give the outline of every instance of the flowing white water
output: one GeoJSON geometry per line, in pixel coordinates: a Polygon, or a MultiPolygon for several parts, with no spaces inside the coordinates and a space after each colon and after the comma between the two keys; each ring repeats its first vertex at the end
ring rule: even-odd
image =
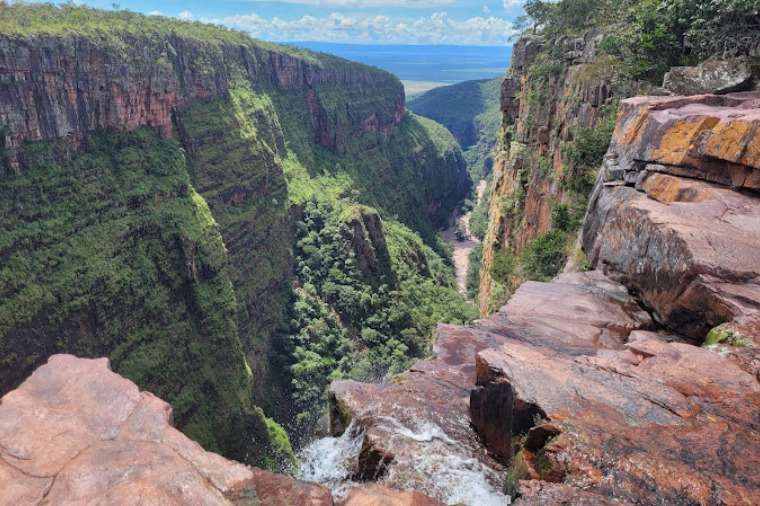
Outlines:
{"type": "Polygon", "coordinates": [[[329,488],[337,499],[343,499],[354,484],[351,480],[351,476],[356,472],[357,459],[361,450],[364,434],[351,423],[342,436],[338,437],[327,437],[315,440],[305,447],[299,453],[299,466],[296,476],[301,480],[319,483],[329,488]]]}
{"type": "MultiPolygon", "coordinates": [[[[409,426],[392,417],[379,417],[380,427],[389,434],[388,447],[394,450],[395,460],[391,474],[391,485],[397,488],[415,489],[441,500],[447,504],[463,504],[469,506],[506,506],[510,499],[493,484],[499,481],[494,472],[477,459],[464,457],[458,450],[459,443],[449,437],[441,427],[424,419],[409,426]]],[[[316,440],[301,451],[298,478],[320,483],[330,488],[336,497],[344,498],[352,486],[358,485],[350,479],[355,474],[358,456],[361,450],[364,434],[352,425],[342,436],[337,438],[330,437],[316,440]]]]}
{"type": "Polygon", "coordinates": [[[509,498],[492,484],[500,480],[494,472],[477,459],[464,456],[459,447],[460,443],[450,438],[442,428],[428,420],[416,420],[409,426],[392,417],[381,417],[381,426],[391,434],[389,447],[393,448],[396,441],[399,448],[410,447],[401,440],[405,439],[414,441],[413,451],[401,451],[396,454],[396,469],[405,469],[396,474],[394,482],[407,488],[419,490],[448,504],[463,504],[469,506],[504,506],[509,503],[509,498]],[[408,481],[402,478],[408,475],[408,481]]]}

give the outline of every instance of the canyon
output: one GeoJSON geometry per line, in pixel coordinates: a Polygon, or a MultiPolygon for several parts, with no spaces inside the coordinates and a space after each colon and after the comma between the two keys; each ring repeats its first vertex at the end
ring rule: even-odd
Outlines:
{"type": "Polygon", "coordinates": [[[515,43],[500,99],[501,129],[464,155],[452,135],[434,121],[407,112],[401,82],[382,71],[321,54],[260,42],[218,27],[75,7],[0,6],[26,22],[0,30],[0,122],[3,139],[0,181],[0,387],[0,504],[193,504],[297,506],[588,505],[748,505],[760,503],[760,176],[760,78],[757,56],[674,66],[657,82],[628,74],[608,33],[594,28],[554,38],[528,32],[515,43]],[[477,290],[480,318],[462,296],[462,256],[448,260],[437,236],[473,189],[466,165],[475,157],[488,218],[477,290]],[[478,147],[496,141],[492,165],[478,147]]]}
{"type": "Polygon", "coordinates": [[[120,11],[114,13],[70,6],[2,5],[0,44],[0,124],[2,133],[0,203],[0,392],[12,390],[54,353],[71,353],[84,357],[109,357],[115,370],[173,405],[176,425],[207,449],[267,467],[287,467],[294,457],[289,440],[275,419],[291,422],[299,412],[309,419],[301,429],[313,430],[311,388],[335,373],[370,376],[375,370],[347,371],[348,366],[368,364],[368,354],[387,344],[384,338],[365,344],[360,335],[394,334],[406,352],[394,355],[401,368],[408,355],[423,352],[434,318],[413,313],[422,297],[436,307],[440,318],[465,321],[469,309],[457,292],[453,273],[436,250],[435,234],[469,189],[465,163],[453,137],[443,127],[405,111],[403,86],[389,73],[332,57],[259,42],[237,31],[120,11]],[[332,314],[341,315],[336,327],[354,361],[334,359],[307,338],[332,314]],[[307,245],[306,228],[316,202],[334,228],[321,251],[307,245]],[[396,324],[367,318],[379,311],[393,311],[396,324]],[[294,368],[299,365],[308,379],[294,386],[294,368]],[[334,260],[337,269],[308,268],[334,260]],[[386,293],[382,298],[367,298],[370,289],[386,293]],[[302,319],[292,314],[305,306],[302,319]],[[292,397],[305,399],[298,407],[292,397]]]}

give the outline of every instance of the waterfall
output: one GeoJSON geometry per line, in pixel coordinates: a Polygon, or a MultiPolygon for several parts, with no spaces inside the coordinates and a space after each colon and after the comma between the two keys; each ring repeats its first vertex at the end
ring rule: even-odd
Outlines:
{"type": "MultiPolygon", "coordinates": [[[[413,489],[438,499],[449,505],[462,504],[469,506],[504,506],[510,503],[509,497],[505,495],[493,484],[499,480],[492,470],[476,459],[463,456],[454,451],[458,443],[447,436],[444,430],[429,421],[421,421],[411,428],[392,417],[378,417],[381,425],[390,435],[390,440],[408,441],[414,444],[416,451],[410,456],[397,455],[397,465],[415,471],[408,481],[398,476],[390,484],[391,488],[413,489]]],[[[338,499],[344,499],[351,487],[360,484],[351,480],[357,470],[358,458],[365,434],[352,423],[341,437],[327,437],[313,441],[299,453],[300,465],[297,474],[298,479],[320,483],[328,487],[338,499]]]]}
{"type": "Polygon", "coordinates": [[[361,450],[364,435],[363,431],[358,429],[352,422],[340,437],[326,437],[312,441],[299,452],[299,466],[295,476],[301,480],[319,483],[329,488],[336,499],[343,499],[354,484],[350,478],[355,474],[358,456],[361,450]]]}

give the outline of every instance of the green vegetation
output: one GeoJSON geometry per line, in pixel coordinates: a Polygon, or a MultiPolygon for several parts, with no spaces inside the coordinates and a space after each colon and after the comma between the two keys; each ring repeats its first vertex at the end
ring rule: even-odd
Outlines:
{"type": "Polygon", "coordinates": [[[452,268],[436,232],[469,190],[465,162],[454,137],[442,125],[410,113],[398,119],[403,91],[400,82],[385,72],[334,58],[253,41],[242,33],[196,23],[69,6],[0,4],[0,32],[33,40],[48,35],[65,44],[82,36],[136,73],[158,71],[165,78],[190,68],[219,87],[207,99],[194,101],[173,112],[176,140],[162,139],[147,127],[130,133],[100,131],[88,136],[74,155],[65,143],[28,143],[20,149],[21,175],[9,175],[0,186],[0,358],[4,390],[18,383],[53,352],[110,357],[115,370],[172,403],[178,427],[207,448],[266,468],[287,468],[294,459],[287,433],[276,423],[295,413],[293,429],[308,432],[324,405],[324,387],[337,377],[374,379],[398,372],[428,351],[437,322],[464,322],[476,315],[456,289],[452,268]],[[307,89],[268,80],[269,51],[289,54],[321,67],[322,78],[307,89]],[[251,60],[234,57],[247,50],[251,60]]]}
{"type": "Polygon", "coordinates": [[[566,257],[565,250],[567,239],[567,235],[559,230],[553,230],[540,236],[528,243],[522,253],[522,266],[524,270],[524,276],[529,280],[547,281],[554,277],[562,269],[566,257]]]}
{"type": "Polygon", "coordinates": [[[491,183],[492,179],[489,175],[482,197],[474,208],[470,217],[470,230],[473,236],[482,241],[485,237],[488,225],[488,213],[490,204],[491,188],[491,183]]]}
{"type": "Polygon", "coordinates": [[[473,307],[464,302],[454,286],[451,268],[411,230],[397,222],[386,222],[385,230],[366,230],[381,225],[371,209],[351,207],[342,211],[331,203],[314,199],[307,202],[297,226],[297,285],[291,318],[292,331],[289,344],[294,362],[291,368],[296,413],[293,432],[305,438],[310,434],[325,406],[325,390],[330,381],[341,378],[375,381],[407,369],[413,359],[423,356],[430,348],[432,331],[438,322],[465,322],[475,316],[473,307]]]}
{"type": "Polygon", "coordinates": [[[519,451],[513,456],[506,473],[504,485],[504,493],[514,499],[520,495],[520,480],[526,479],[529,474],[529,470],[524,458],[523,452],[519,451]]]}
{"type": "Polygon", "coordinates": [[[726,327],[722,325],[711,329],[705,339],[704,344],[706,346],[713,346],[721,344],[736,347],[743,347],[748,346],[752,343],[752,339],[736,331],[725,328],[726,327]]]}
{"type": "MultiPolygon", "coordinates": [[[[147,16],[125,10],[106,11],[72,4],[57,5],[34,3],[4,3],[0,4],[0,33],[26,36],[35,35],[66,35],[85,36],[98,43],[119,47],[130,47],[130,37],[148,36],[155,40],[164,39],[170,36],[177,36],[202,42],[206,44],[232,44],[253,46],[254,40],[244,32],[229,29],[220,25],[215,25],[199,22],[190,22],[162,16],[147,16]]],[[[277,45],[262,41],[255,41],[256,46],[274,51],[287,53],[300,58],[316,62],[317,58],[314,53],[286,46],[277,45]]]]}
{"type": "Polygon", "coordinates": [[[470,300],[477,300],[480,286],[480,275],[483,251],[482,244],[479,244],[473,248],[469,255],[469,264],[466,281],[466,285],[467,295],[470,300]]]}
{"type": "MultiPolygon", "coordinates": [[[[469,188],[461,151],[452,135],[443,127],[431,120],[408,113],[386,142],[379,133],[370,132],[344,144],[338,152],[313,143],[314,133],[310,127],[311,121],[306,108],[295,108],[290,105],[296,100],[304,100],[294,92],[270,92],[285,136],[288,153],[284,166],[292,203],[302,204],[315,196],[358,202],[376,208],[383,217],[392,217],[405,224],[421,235],[427,243],[442,251],[436,235],[436,228],[446,223],[452,208],[459,204],[469,188]],[[440,203],[431,213],[419,212],[428,208],[430,202],[440,203]]],[[[368,96],[391,95],[396,87],[389,90],[380,88],[372,92],[357,90],[344,90],[344,100],[352,104],[352,108],[361,112],[366,103],[367,115],[374,113],[370,106],[376,107],[376,103],[368,102],[368,96]]],[[[328,89],[324,94],[335,94],[335,90],[328,89]]],[[[348,137],[351,132],[337,132],[348,137]]],[[[341,111],[343,105],[335,104],[341,111]]]]}
{"type": "Polygon", "coordinates": [[[464,151],[472,181],[476,182],[488,175],[493,162],[491,156],[497,137],[498,130],[501,125],[500,94],[502,78],[488,80],[468,81],[431,90],[409,101],[408,107],[417,114],[430,118],[444,125],[455,137],[464,151]]]}
{"type": "Polygon", "coordinates": [[[664,74],[671,66],[693,64],[713,56],[724,57],[751,54],[760,44],[760,6],[756,0],[564,0],[557,2],[542,0],[529,0],[525,6],[527,17],[522,20],[522,26],[532,26],[533,31],[545,35],[547,40],[560,40],[562,36],[578,35],[593,27],[616,26],[602,43],[600,49],[608,54],[619,58],[629,77],[660,84],[664,74]]]}
{"type": "Polygon", "coordinates": [[[69,158],[53,143],[26,144],[21,152],[27,168],[22,176],[6,179],[0,187],[0,255],[4,260],[0,269],[0,354],[2,358],[3,390],[16,384],[51,353],[66,352],[82,356],[110,356],[114,370],[173,404],[176,424],[206,447],[243,460],[251,447],[241,434],[260,435],[256,463],[287,459],[277,451],[289,448],[283,441],[277,448],[267,445],[265,420],[250,402],[251,375],[246,364],[236,322],[236,296],[226,269],[227,259],[222,235],[205,201],[192,186],[183,152],[176,141],[159,139],[155,132],[144,129],[129,133],[97,131],[86,142],[84,151],[69,158]]]}

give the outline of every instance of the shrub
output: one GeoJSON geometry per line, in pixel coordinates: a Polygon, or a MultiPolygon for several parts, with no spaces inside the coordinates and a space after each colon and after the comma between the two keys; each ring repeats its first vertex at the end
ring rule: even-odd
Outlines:
{"type": "Polygon", "coordinates": [[[507,282],[514,272],[515,264],[514,254],[510,250],[504,249],[500,249],[495,251],[491,270],[492,276],[496,281],[507,282]]]}
{"type": "Polygon", "coordinates": [[[467,295],[472,300],[476,299],[478,294],[480,282],[480,274],[482,258],[482,245],[478,244],[469,254],[469,263],[466,282],[467,295]]]}
{"type": "Polygon", "coordinates": [[[522,254],[522,261],[525,275],[527,279],[541,281],[547,281],[555,276],[562,268],[565,258],[565,252],[566,234],[558,230],[553,230],[540,236],[528,243],[522,254]]]}
{"type": "Polygon", "coordinates": [[[552,209],[551,214],[552,228],[563,231],[569,231],[571,222],[570,217],[570,212],[567,205],[563,203],[555,205],[552,209]]]}

